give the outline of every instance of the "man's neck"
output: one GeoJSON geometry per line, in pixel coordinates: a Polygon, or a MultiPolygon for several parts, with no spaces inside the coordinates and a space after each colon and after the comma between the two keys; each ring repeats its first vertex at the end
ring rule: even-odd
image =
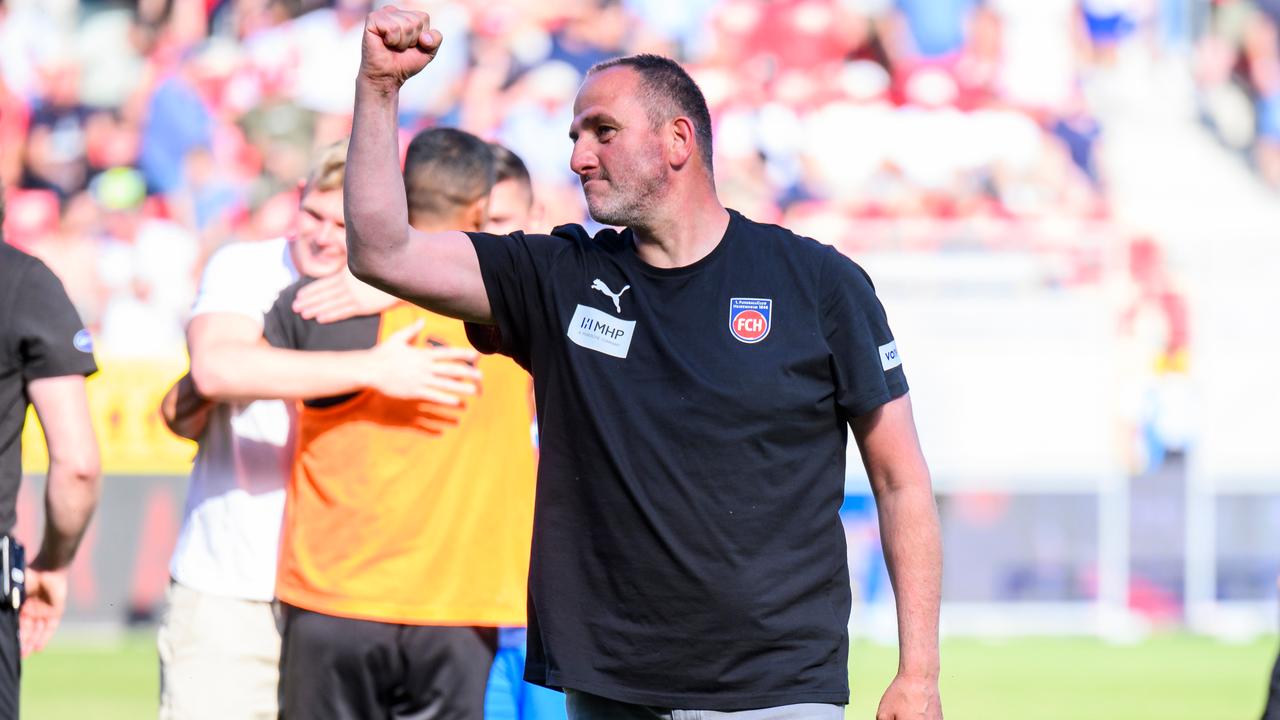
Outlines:
{"type": "Polygon", "coordinates": [[[633,226],[637,255],[646,264],[660,268],[676,268],[691,265],[711,253],[723,239],[729,222],[729,214],[719,201],[712,187],[705,192],[681,202],[668,204],[658,212],[642,227],[633,226]]]}

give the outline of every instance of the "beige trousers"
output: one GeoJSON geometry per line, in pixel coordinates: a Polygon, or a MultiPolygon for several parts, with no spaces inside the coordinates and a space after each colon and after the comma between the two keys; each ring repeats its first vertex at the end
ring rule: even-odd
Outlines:
{"type": "Polygon", "coordinates": [[[273,719],[277,718],[280,647],[281,643],[279,615],[273,603],[224,597],[200,592],[175,582],[170,585],[167,605],[157,638],[161,675],[160,720],[208,720],[273,719]]]}

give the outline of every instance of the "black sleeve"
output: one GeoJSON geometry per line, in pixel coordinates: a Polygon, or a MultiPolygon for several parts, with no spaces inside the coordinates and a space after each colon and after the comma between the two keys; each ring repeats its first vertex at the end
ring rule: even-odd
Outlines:
{"type": "Polygon", "coordinates": [[[477,254],[496,329],[486,330],[483,325],[468,329],[468,337],[480,352],[499,352],[509,356],[528,370],[531,360],[531,345],[545,305],[544,281],[556,256],[571,247],[581,229],[574,226],[565,226],[554,231],[553,235],[534,235],[517,232],[503,236],[484,233],[468,233],[477,254]]]}
{"type": "Polygon", "coordinates": [[[479,352],[485,354],[501,353],[504,347],[500,330],[497,325],[487,325],[467,322],[465,326],[466,335],[471,345],[479,352]]]}
{"type": "Polygon", "coordinates": [[[13,321],[24,382],[46,378],[73,375],[87,376],[96,372],[97,368],[92,352],[92,341],[59,280],[43,263],[33,259],[14,293],[13,321]]]}
{"type": "Polygon", "coordinates": [[[909,389],[893,335],[889,327],[884,309],[876,295],[869,277],[861,267],[835,250],[830,248],[826,256],[820,281],[824,299],[822,321],[827,344],[831,351],[836,381],[836,400],[848,417],[857,417],[907,393],[909,389]]]}
{"type": "Polygon", "coordinates": [[[303,319],[293,311],[292,306],[301,283],[295,283],[281,292],[264,318],[263,327],[263,336],[272,347],[287,349],[302,349],[305,330],[303,319]]]}

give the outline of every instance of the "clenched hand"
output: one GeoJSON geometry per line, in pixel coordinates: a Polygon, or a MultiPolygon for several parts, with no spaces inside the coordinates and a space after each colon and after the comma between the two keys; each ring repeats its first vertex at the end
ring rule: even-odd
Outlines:
{"type": "Polygon", "coordinates": [[[420,71],[434,59],[442,41],[440,32],[431,28],[429,15],[423,12],[399,9],[393,6],[386,6],[367,15],[363,39],[360,78],[386,93],[396,91],[408,79],[420,71]]]}

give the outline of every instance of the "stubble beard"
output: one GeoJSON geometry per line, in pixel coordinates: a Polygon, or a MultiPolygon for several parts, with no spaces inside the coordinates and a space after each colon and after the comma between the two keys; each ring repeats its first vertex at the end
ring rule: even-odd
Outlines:
{"type": "Polygon", "coordinates": [[[604,197],[597,197],[594,201],[590,195],[586,196],[589,214],[593,220],[601,224],[619,227],[647,227],[651,210],[665,193],[665,179],[660,172],[647,172],[641,176],[633,175],[620,183],[611,176],[608,180],[609,193],[604,197]]]}

